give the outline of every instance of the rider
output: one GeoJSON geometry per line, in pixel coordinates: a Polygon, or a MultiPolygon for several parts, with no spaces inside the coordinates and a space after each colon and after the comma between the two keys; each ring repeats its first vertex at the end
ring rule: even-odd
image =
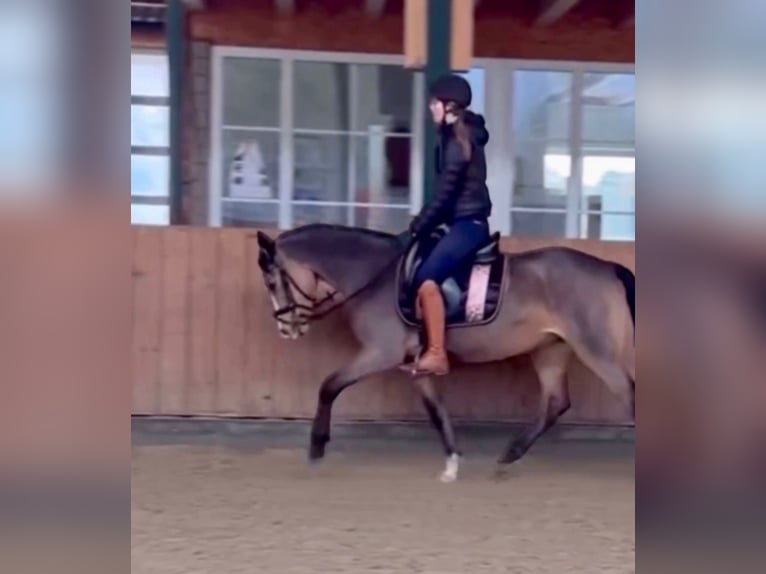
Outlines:
{"type": "Polygon", "coordinates": [[[415,281],[419,308],[423,317],[427,338],[427,349],[417,362],[415,371],[420,374],[444,375],[450,370],[444,344],[445,332],[445,307],[439,286],[452,275],[458,266],[472,256],[490,240],[488,220],[492,206],[486,183],[486,164],[484,148],[489,140],[484,118],[468,109],[473,98],[470,84],[460,75],[448,74],[436,79],[430,87],[429,107],[433,120],[438,127],[438,138],[435,152],[435,194],[409,226],[414,239],[425,237],[438,226],[446,224],[450,229],[428,255],[416,274],[415,281]]]}

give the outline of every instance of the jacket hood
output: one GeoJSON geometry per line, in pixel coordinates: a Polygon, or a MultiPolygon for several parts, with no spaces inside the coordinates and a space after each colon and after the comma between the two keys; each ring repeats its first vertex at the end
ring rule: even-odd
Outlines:
{"type": "Polygon", "coordinates": [[[470,129],[471,136],[475,144],[482,147],[486,146],[489,140],[489,133],[486,127],[484,116],[470,111],[466,111],[463,117],[464,121],[470,129]]]}

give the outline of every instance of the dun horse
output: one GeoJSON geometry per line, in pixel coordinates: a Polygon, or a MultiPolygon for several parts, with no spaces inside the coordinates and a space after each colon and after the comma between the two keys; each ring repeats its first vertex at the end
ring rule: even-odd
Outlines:
{"type": "MultiPolygon", "coordinates": [[[[448,314],[447,350],[455,360],[465,363],[491,362],[530,352],[541,386],[538,418],[522,436],[511,440],[499,459],[499,469],[519,459],[571,406],[565,371],[573,353],[600,378],[633,418],[635,369],[635,275],[627,268],[573,249],[553,247],[512,254],[500,253],[495,235],[493,242],[465,264],[465,270],[442,286],[448,314]]],[[[294,339],[307,333],[310,322],[335,311],[344,314],[362,348],[350,363],[328,376],[320,386],[308,457],[315,461],[323,458],[330,434],[332,404],[341,392],[367,376],[398,368],[422,349],[421,334],[408,282],[420,260],[421,244],[405,252],[401,237],[362,229],[323,225],[308,225],[283,234],[276,241],[259,231],[259,265],[270,295],[281,336],[294,339]]],[[[450,419],[431,378],[412,378],[443,444],[448,459],[440,480],[451,481],[457,479],[459,455],[450,419]]]]}

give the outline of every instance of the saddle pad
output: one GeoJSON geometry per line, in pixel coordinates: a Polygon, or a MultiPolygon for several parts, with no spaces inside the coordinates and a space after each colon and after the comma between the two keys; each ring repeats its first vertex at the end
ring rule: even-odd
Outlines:
{"type": "Polygon", "coordinates": [[[490,278],[491,265],[474,265],[471,273],[466,301],[465,315],[467,323],[473,323],[482,321],[484,319],[485,307],[490,278]]]}
{"type": "MultiPolygon", "coordinates": [[[[502,304],[502,297],[505,286],[505,271],[506,255],[501,253],[491,264],[475,264],[460,278],[453,278],[441,286],[445,301],[446,326],[450,328],[474,326],[491,323],[496,317],[502,304]]],[[[407,292],[407,285],[401,275],[398,280],[397,311],[402,321],[409,326],[418,327],[422,324],[417,308],[415,294],[407,292]]],[[[404,266],[399,269],[401,274],[404,266]]]]}

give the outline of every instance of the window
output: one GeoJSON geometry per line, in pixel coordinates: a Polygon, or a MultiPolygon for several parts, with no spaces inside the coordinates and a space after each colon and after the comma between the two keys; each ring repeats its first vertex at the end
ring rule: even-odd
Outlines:
{"type": "Polygon", "coordinates": [[[224,225],[275,227],[279,220],[279,166],[281,145],[280,136],[281,64],[279,60],[236,57],[224,59],[222,70],[222,147],[223,167],[221,178],[223,193],[222,217],[224,225]]]}
{"type": "Polygon", "coordinates": [[[512,120],[513,138],[515,142],[514,167],[515,178],[511,203],[510,228],[512,234],[531,236],[564,236],[566,229],[568,182],[571,174],[570,123],[569,103],[572,89],[572,73],[555,71],[517,70],[513,72],[513,97],[512,120]]]}
{"type": "Polygon", "coordinates": [[[212,223],[237,226],[292,227],[311,222],[335,223],[399,232],[409,222],[411,205],[410,175],[412,151],[414,74],[399,64],[390,64],[367,57],[343,59],[344,55],[319,55],[282,51],[253,51],[253,55],[239,55],[243,51],[222,49],[215,65],[220,67],[221,82],[213,103],[220,111],[220,130],[217,135],[220,139],[220,160],[213,165],[220,189],[212,192],[220,197],[220,215],[216,217],[214,205],[212,223]],[[281,93],[285,85],[290,87],[289,93],[281,93]]]}
{"type": "Polygon", "coordinates": [[[412,113],[412,73],[399,66],[296,61],[294,67],[294,151],[293,226],[318,221],[394,231],[407,226],[410,203],[409,168],[412,113]]]}
{"type": "Polygon", "coordinates": [[[581,237],[610,240],[629,240],[635,238],[635,85],[634,76],[629,74],[603,74],[587,73],[583,75],[582,104],[582,175],[579,208],[579,233],[581,237]]]}
{"type": "Polygon", "coordinates": [[[169,91],[168,60],[166,54],[156,53],[134,52],[131,56],[131,224],[164,225],[169,224],[169,91]]]}
{"type": "Polygon", "coordinates": [[[605,240],[631,240],[635,237],[634,75],[626,73],[588,73],[583,65],[572,64],[572,70],[513,70],[511,123],[514,183],[510,211],[510,232],[515,235],[594,238],[605,240]]]}

